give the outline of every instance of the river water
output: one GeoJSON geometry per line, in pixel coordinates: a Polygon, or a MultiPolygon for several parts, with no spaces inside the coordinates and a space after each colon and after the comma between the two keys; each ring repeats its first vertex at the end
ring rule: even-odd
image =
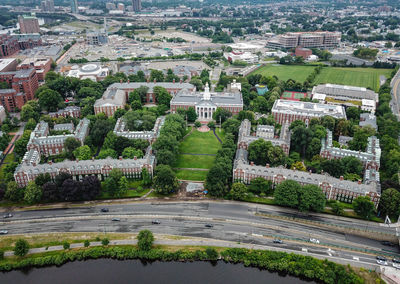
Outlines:
{"type": "Polygon", "coordinates": [[[255,268],[246,267],[241,264],[230,264],[220,261],[215,264],[208,262],[161,262],[145,263],[138,260],[127,260],[121,261],[109,259],[100,259],[96,260],[78,261],[65,264],[60,267],[33,268],[25,271],[13,271],[5,273],[0,273],[0,283],[3,284],[71,284],[89,284],[93,283],[100,284],[113,283],[111,284],[139,283],[141,284],[172,283],[176,284],[181,283],[195,284],[199,283],[227,283],[231,284],[238,283],[249,283],[253,284],[262,283],[277,283],[281,284],[304,283],[311,283],[289,276],[281,276],[277,274],[255,268]]]}

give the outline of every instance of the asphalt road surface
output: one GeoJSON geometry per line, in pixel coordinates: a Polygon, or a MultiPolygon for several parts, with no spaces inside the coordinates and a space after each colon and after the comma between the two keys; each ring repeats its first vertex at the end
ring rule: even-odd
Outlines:
{"type": "Polygon", "coordinates": [[[15,211],[12,218],[4,219],[0,223],[0,229],[8,230],[10,234],[16,234],[50,232],[121,232],[136,233],[144,229],[149,229],[157,234],[177,235],[230,241],[283,248],[293,250],[332,256],[353,260],[362,263],[375,264],[375,255],[388,253],[392,256],[399,256],[397,247],[384,246],[378,241],[362,237],[336,232],[334,230],[282,219],[276,216],[286,216],[307,219],[337,225],[395,234],[394,229],[361,220],[341,218],[335,216],[312,214],[314,215],[298,215],[294,210],[270,206],[231,202],[205,202],[150,202],[103,205],[32,211],[15,211]],[[310,238],[318,239],[323,246],[315,245],[309,242],[310,238]],[[271,241],[275,238],[283,239],[284,244],[275,244],[271,241]],[[155,226],[150,222],[155,219],[160,220],[161,224],[155,226]],[[110,211],[105,213],[100,210],[105,207],[110,211]],[[369,250],[372,254],[363,253],[363,249],[369,250]],[[205,224],[212,224],[213,228],[207,228],[205,224]],[[111,221],[117,217],[121,221],[111,221]],[[258,214],[266,214],[271,217],[262,216],[258,214]]]}

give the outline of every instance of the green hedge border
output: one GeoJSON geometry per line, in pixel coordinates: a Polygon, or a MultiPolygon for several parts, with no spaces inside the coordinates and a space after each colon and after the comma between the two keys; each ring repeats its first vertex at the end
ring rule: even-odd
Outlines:
{"type": "Polygon", "coordinates": [[[0,271],[6,272],[13,270],[31,267],[42,267],[54,265],[59,266],[71,261],[79,261],[91,259],[108,258],[121,260],[132,259],[140,259],[150,261],[216,261],[220,256],[225,262],[234,263],[242,263],[246,266],[250,266],[255,267],[273,272],[277,272],[287,274],[304,279],[330,284],[337,283],[364,283],[365,280],[358,276],[351,267],[342,265],[326,260],[320,260],[312,257],[282,252],[243,249],[239,248],[234,248],[222,249],[219,253],[213,248],[190,250],[189,248],[172,252],[161,248],[157,248],[147,251],[139,251],[136,246],[104,246],[90,248],[30,255],[23,258],[12,257],[4,259],[0,261],[0,271]]]}

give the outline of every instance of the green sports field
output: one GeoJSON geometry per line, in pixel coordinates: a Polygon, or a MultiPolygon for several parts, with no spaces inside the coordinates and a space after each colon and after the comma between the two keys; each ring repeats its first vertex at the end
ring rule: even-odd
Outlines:
{"type": "MultiPolygon", "coordinates": [[[[381,74],[388,78],[393,69],[356,68],[325,67],[324,67],[319,75],[316,76],[314,84],[328,83],[364,87],[368,87],[376,91],[379,89],[379,78],[381,74]]],[[[253,74],[261,74],[264,76],[276,76],[281,80],[285,81],[291,79],[301,82],[305,81],[309,74],[311,74],[315,67],[311,66],[281,65],[277,64],[269,64],[262,67],[252,73],[253,74]]]]}
{"type": "Polygon", "coordinates": [[[304,82],[308,76],[312,73],[315,67],[311,66],[284,65],[276,64],[268,64],[251,73],[254,74],[261,74],[264,76],[277,76],[281,80],[285,81],[289,79],[292,79],[300,82],[304,82]]]}
{"type": "Polygon", "coordinates": [[[350,68],[328,67],[324,67],[321,72],[316,78],[314,83],[316,84],[329,83],[345,85],[356,86],[370,88],[378,92],[379,87],[380,75],[384,75],[387,79],[390,75],[393,69],[385,69],[363,68],[350,68]]]}

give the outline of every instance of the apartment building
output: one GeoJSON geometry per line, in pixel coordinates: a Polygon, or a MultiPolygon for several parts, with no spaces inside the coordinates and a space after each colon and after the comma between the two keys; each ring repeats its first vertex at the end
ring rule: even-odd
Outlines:
{"type": "Polygon", "coordinates": [[[341,39],[341,32],[322,32],[292,32],[277,36],[268,41],[267,46],[273,48],[281,48],[286,49],[295,48],[301,46],[304,48],[325,48],[327,49],[336,47],[340,45],[341,39]]]}
{"type": "Polygon", "coordinates": [[[18,21],[20,29],[21,34],[25,34],[40,33],[40,29],[38,20],[35,16],[29,15],[21,15],[23,16],[18,16],[18,21]]]}
{"type": "Polygon", "coordinates": [[[27,69],[31,69],[32,68],[36,70],[36,72],[39,81],[43,82],[45,79],[46,74],[51,70],[52,59],[43,57],[39,58],[27,58],[23,61],[17,66],[17,70],[27,69]]]}

